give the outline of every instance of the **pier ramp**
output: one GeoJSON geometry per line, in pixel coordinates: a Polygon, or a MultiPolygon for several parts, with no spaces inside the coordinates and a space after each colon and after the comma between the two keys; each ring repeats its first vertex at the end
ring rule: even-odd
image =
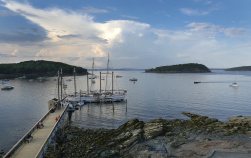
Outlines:
{"type": "Polygon", "coordinates": [[[38,158],[43,157],[50,143],[54,137],[57,130],[64,117],[67,113],[68,109],[68,106],[63,106],[59,109],[56,109],[54,113],[49,112],[42,117],[37,123],[41,121],[43,123],[44,127],[39,129],[37,129],[37,124],[36,124],[18,141],[3,158],[10,158],[8,157],[15,158],[38,158]],[[29,135],[30,133],[33,138],[30,142],[26,141],[28,133],[29,135]],[[59,120],[55,120],[56,116],[57,117],[60,116],[59,120]]]}

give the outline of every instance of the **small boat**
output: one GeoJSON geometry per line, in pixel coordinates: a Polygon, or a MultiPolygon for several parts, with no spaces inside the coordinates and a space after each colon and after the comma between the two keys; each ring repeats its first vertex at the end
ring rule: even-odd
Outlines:
{"type": "Polygon", "coordinates": [[[3,81],[2,79],[2,84],[6,84],[10,81],[8,79],[4,79],[3,81]]]}
{"type": "Polygon", "coordinates": [[[21,76],[23,77],[17,77],[20,79],[26,79],[26,76],[21,76]]]}
{"type": "Polygon", "coordinates": [[[197,84],[202,82],[194,82],[194,84],[197,84]]]}
{"type": "Polygon", "coordinates": [[[116,74],[116,78],[121,78],[123,76],[117,75],[116,74]]]}
{"type": "Polygon", "coordinates": [[[237,76],[238,74],[236,70],[236,81],[234,82],[230,85],[228,86],[234,87],[238,87],[237,80],[237,76]]]}
{"type": "Polygon", "coordinates": [[[133,78],[128,80],[132,81],[137,81],[137,79],[135,78],[133,78]]]}
{"type": "Polygon", "coordinates": [[[233,83],[229,86],[235,87],[238,87],[238,85],[235,81],[235,83],[233,83]]]}
{"type": "Polygon", "coordinates": [[[3,90],[9,90],[14,89],[14,86],[8,85],[7,85],[2,88],[0,89],[3,90]]]}

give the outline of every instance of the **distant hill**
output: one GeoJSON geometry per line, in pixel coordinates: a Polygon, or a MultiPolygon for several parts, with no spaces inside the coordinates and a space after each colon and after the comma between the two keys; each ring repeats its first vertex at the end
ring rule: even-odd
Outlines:
{"type": "Polygon", "coordinates": [[[235,67],[227,69],[224,70],[226,71],[251,71],[251,66],[242,66],[240,67],[235,67]]]}
{"type": "Polygon", "coordinates": [[[200,73],[211,72],[210,69],[205,66],[201,64],[193,63],[189,63],[187,64],[183,64],[167,66],[155,67],[157,68],[145,70],[145,72],[150,73],[200,73]]]}
{"type": "Polygon", "coordinates": [[[3,75],[11,76],[15,75],[35,75],[33,76],[40,75],[49,75],[47,76],[57,75],[58,70],[61,70],[61,67],[64,75],[72,75],[74,67],[75,67],[77,74],[85,74],[87,73],[87,69],[86,69],[79,67],[74,66],[59,62],[48,61],[40,60],[36,61],[30,60],[32,61],[26,61],[18,63],[2,64],[0,64],[0,74],[3,75]]]}

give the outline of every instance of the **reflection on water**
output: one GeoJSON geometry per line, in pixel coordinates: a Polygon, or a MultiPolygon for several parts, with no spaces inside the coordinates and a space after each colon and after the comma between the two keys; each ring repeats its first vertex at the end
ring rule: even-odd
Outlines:
{"type": "Polygon", "coordinates": [[[84,128],[115,128],[123,122],[123,121],[120,120],[127,120],[127,105],[126,101],[121,103],[114,103],[106,104],[102,103],[98,104],[92,104],[90,103],[85,105],[78,110],[75,111],[72,120],[72,125],[78,126],[84,128]]]}
{"type": "MultiPolygon", "coordinates": [[[[228,87],[235,80],[236,76],[235,72],[228,72],[217,70],[212,73],[198,74],[164,74],[144,73],[140,71],[121,71],[115,72],[114,76],[119,75],[124,77],[119,78],[115,78],[116,81],[114,85],[116,89],[127,89],[127,102],[108,104],[86,104],[80,109],[74,112],[72,118],[72,124],[84,128],[116,128],[123,123],[132,118],[137,118],[143,121],[147,121],[157,118],[171,119],[175,118],[184,119],[188,118],[180,114],[182,111],[203,115],[220,119],[222,121],[226,121],[228,117],[240,115],[246,116],[250,114],[250,101],[249,97],[251,86],[251,72],[238,72],[238,88],[228,87]],[[129,81],[130,78],[136,78],[139,80],[134,83],[129,81]],[[199,81],[203,83],[194,84],[194,81],[199,81]]],[[[57,96],[56,82],[53,78],[42,83],[35,80],[32,83],[27,80],[11,80],[11,84],[16,88],[10,91],[0,91],[0,97],[1,101],[0,108],[0,149],[8,149],[16,143],[48,110],[47,103],[52,98],[57,96]]],[[[86,76],[77,76],[77,91],[86,90],[86,86],[87,80],[86,76]]],[[[74,91],[74,86],[73,81],[65,81],[64,84],[67,84],[67,92],[74,91]]],[[[99,79],[96,79],[96,83],[91,87],[94,89],[99,89],[99,79]]],[[[102,89],[105,89],[106,80],[101,80],[102,89]]],[[[111,82],[108,82],[107,90],[111,88],[111,82]]],[[[73,77],[67,77],[64,79],[69,79],[73,77]]],[[[95,73],[99,76],[99,71],[95,73]]]]}

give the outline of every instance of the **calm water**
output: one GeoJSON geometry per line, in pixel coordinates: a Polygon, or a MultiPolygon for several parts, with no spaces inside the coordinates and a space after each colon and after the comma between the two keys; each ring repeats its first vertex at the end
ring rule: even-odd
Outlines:
{"type": "MultiPolygon", "coordinates": [[[[141,71],[115,71],[115,75],[120,75],[124,77],[117,78],[114,86],[120,89],[128,89],[127,102],[110,104],[86,104],[79,110],[74,112],[72,120],[74,125],[85,128],[116,128],[123,123],[132,118],[137,118],[143,121],[148,121],[157,118],[174,119],[172,118],[188,119],[180,113],[183,112],[189,112],[216,118],[222,121],[226,121],[228,117],[240,115],[250,116],[251,72],[238,72],[238,88],[229,87],[230,84],[236,80],[236,72],[227,72],[220,70],[214,70],[213,73],[199,74],[162,74],[144,73],[141,71]],[[134,77],[139,80],[135,83],[128,80],[134,77]],[[194,80],[204,82],[199,84],[193,84],[194,80]]],[[[11,80],[11,84],[15,87],[14,90],[6,91],[0,91],[0,97],[1,101],[0,108],[0,149],[9,150],[48,110],[47,101],[56,96],[56,82],[51,77],[50,80],[42,83],[37,81],[31,82],[27,80],[11,80]]],[[[86,76],[77,76],[77,91],[81,90],[86,90],[86,76]]],[[[65,82],[68,86],[67,91],[73,91],[73,81],[69,82],[65,82]]],[[[97,79],[92,89],[99,89],[99,80],[97,79]]],[[[102,85],[105,85],[106,80],[102,80],[102,85]]],[[[103,73],[101,78],[106,78],[103,73]]],[[[73,77],[65,77],[68,79],[73,77]]]]}

